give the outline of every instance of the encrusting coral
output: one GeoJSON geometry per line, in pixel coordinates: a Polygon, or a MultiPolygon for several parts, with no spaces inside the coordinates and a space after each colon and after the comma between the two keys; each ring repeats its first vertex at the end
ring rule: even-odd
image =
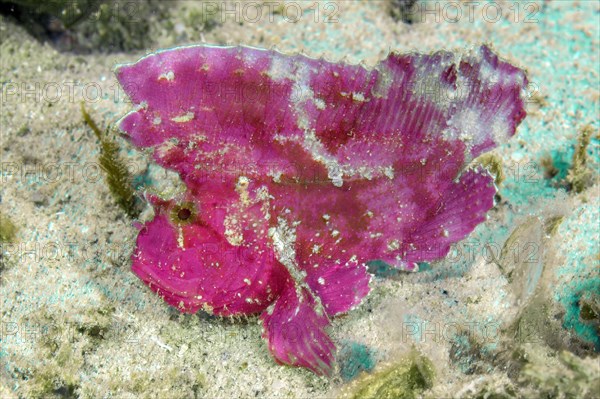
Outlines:
{"type": "Polygon", "coordinates": [[[392,53],[372,69],[248,47],[199,46],[179,47],[149,55],[132,64],[117,66],[117,78],[136,107],[119,122],[136,147],[150,149],[157,164],[177,172],[188,190],[177,198],[167,199],[146,195],[154,210],[154,219],[141,224],[133,259],[133,271],[169,304],[189,313],[202,309],[221,316],[260,314],[269,348],[277,362],[305,367],[319,374],[331,374],[335,346],[326,331],[332,317],[356,307],[370,290],[366,262],[379,259],[403,270],[417,270],[417,263],[444,258],[452,244],[464,238],[481,222],[494,204],[494,178],[484,167],[466,167],[473,159],[510,138],[525,115],[523,96],[527,81],[524,72],[500,59],[485,45],[461,55],[443,51],[428,55],[392,53]]]}

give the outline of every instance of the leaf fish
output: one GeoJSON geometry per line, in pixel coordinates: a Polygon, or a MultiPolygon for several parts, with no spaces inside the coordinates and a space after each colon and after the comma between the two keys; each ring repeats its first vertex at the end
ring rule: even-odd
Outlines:
{"type": "Polygon", "coordinates": [[[120,120],[120,126],[137,148],[150,150],[156,164],[177,172],[187,189],[180,197],[168,199],[147,195],[154,210],[154,219],[141,224],[132,261],[132,271],[167,303],[188,314],[203,310],[222,316],[259,314],[270,352],[278,363],[307,368],[318,374],[332,374],[335,346],[327,332],[332,317],[358,306],[369,291],[370,278],[365,262],[378,259],[405,271],[417,270],[417,262],[443,259],[452,244],[466,237],[485,217],[494,204],[494,178],[486,169],[466,167],[474,158],[511,138],[525,115],[525,72],[499,59],[486,45],[460,54],[444,51],[427,54],[392,54],[372,68],[254,48],[195,45],[152,53],[131,64],[118,65],[115,74],[135,108],[120,120]]]}

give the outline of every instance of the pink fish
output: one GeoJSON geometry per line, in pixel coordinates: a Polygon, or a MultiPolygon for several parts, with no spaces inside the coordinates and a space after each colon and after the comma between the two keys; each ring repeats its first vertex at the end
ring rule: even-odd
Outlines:
{"type": "Polygon", "coordinates": [[[486,45],[462,55],[442,51],[428,55],[392,53],[372,69],[248,47],[218,47],[201,45],[175,48],[145,56],[137,62],[116,67],[117,78],[136,107],[119,123],[136,147],[150,149],[157,164],[177,172],[188,189],[180,198],[164,199],[148,195],[155,217],[141,226],[132,260],[134,273],[169,304],[184,312],[203,310],[222,316],[260,314],[270,352],[279,363],[308,368],[318,374],[331,374],[335,347],[326,330],[332,317],[355,308],[368,293],[370,277],[364,264],[377,258],[404,270],[415,270],[417,262],[438,260],[446,255],[451,245],[467,236],[484,218],[494,203],[494,179],[486,169],[465,167],[471,160],[510,138],[524,117],[524,89],[528,82],[523,71],[499,59],[486,45]]]}

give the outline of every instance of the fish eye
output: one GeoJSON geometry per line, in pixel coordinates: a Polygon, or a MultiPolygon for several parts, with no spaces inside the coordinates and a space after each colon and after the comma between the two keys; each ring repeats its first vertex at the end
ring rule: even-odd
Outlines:
{"type": "Polygon", "coordinates": [[[178,211],[177,216],[179,220],[184,221],[188,220],[191,216],[192,214],[191,210],[186,208],[183,208],[178,211]]]}
{"type": "Polygon", "coordinates": [[[197,213],[195,205],[191,202],[183,202],[185,203],[178,204],[173,207],[170,213],[170,218],[173,223],[180,225],[185,225],[193,222],[197,213]]]}

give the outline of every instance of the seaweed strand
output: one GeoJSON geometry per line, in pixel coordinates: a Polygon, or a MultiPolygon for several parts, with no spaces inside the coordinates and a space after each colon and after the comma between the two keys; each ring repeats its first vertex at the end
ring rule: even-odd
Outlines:
{"type": "Polygon", "coordinates": [[[119,148],[117,144],[109,138],[107,133],[103,133],[95,122],[86,111],[83,102],[81,108],[82,115],[85,122],[92,130],[100,142],[101,148],[99,159],[101,168],[106,172],[106,179],[110,192],[117,203],[126,213],[129,217],[134,219],[139,216],[139,211],[136,205],[136,199],[135,192],[132,186],[132,178],[125,164],[119,156],[119,148]]]}

